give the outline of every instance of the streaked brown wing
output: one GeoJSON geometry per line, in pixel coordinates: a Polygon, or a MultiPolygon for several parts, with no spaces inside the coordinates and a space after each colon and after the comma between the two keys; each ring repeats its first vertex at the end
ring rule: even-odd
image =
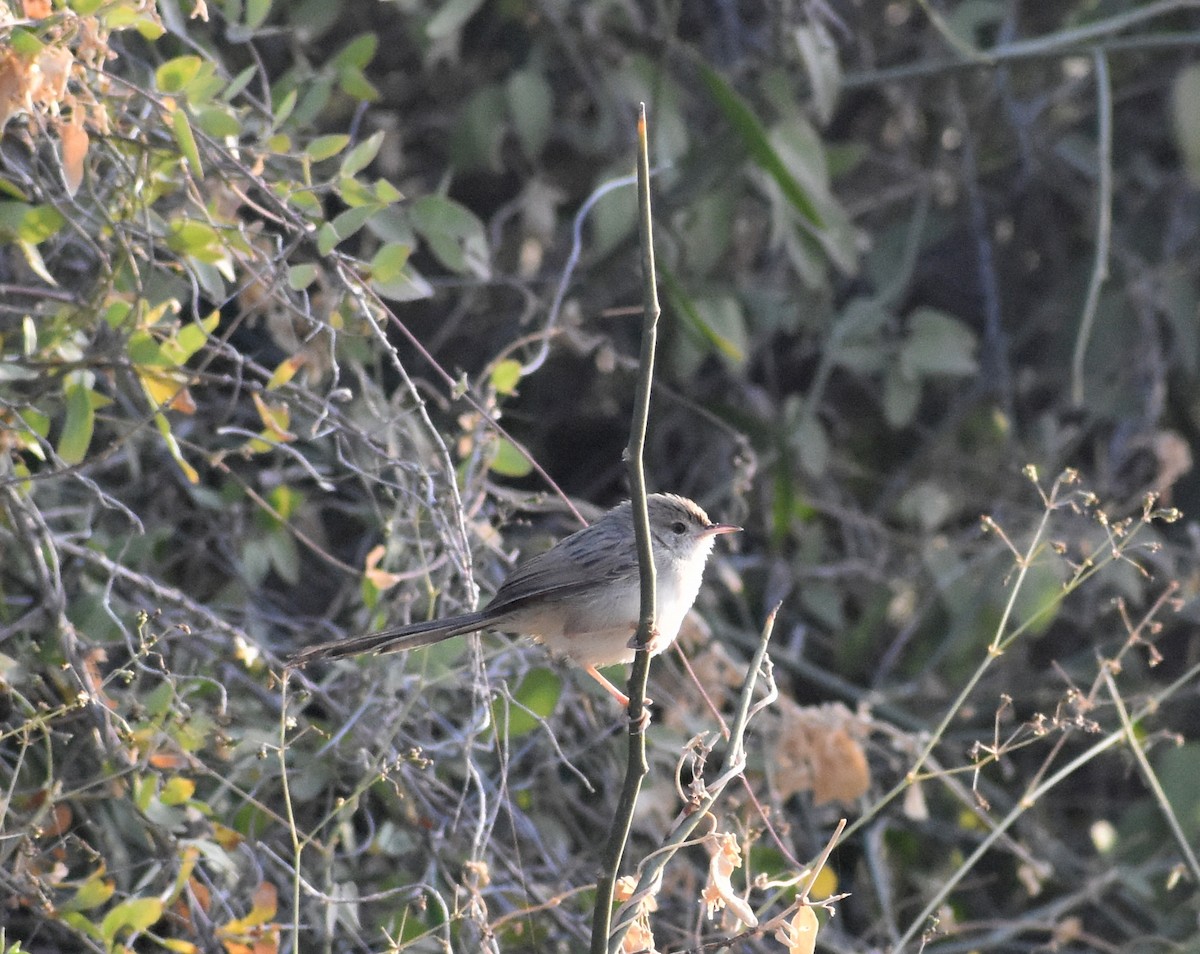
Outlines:
{"type": "Polygon", "coordinates": [[[542,599],[561,599],[606,586],[638,572],[635,553],[617,553],[615,548],[621,534],[605,532],[609,529],[598,523],[565,538],[549,550],[534,557],[517,567],[507,578],[485,610],[489,616],[519,607],[533,596],[542,599]],[[608,547],[596,545],[607,539],[613,542],[608,547]]]}

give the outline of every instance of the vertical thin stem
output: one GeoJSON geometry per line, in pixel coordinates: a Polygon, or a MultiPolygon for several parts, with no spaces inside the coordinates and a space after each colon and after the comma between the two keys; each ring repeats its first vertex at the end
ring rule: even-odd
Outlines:
{"type": "MultiPolygon", "coordinates": [[[[636,646],[647,647],[655,624],[655,598],[656,582],[647,508],[643,457],[656,350],[657,322],[660,314],[654,262],[650,200],[650,181],[645,106],[641,104],[637,123],[638,145],[637,167],[641,245],[643,256],[643,328],[639,370],[629,442],[626,451],[631,483],[632,510],[640,571],[641,603],[636,646]]],[[[598,881],[590,949],[591,954],[604,954],[611,926],[614,891],[642,782],[649,769],[646,760],[644,704],[650,661],[648,649],[638,648],[633,663],[628,690],[629,746],[626,774],[605,851],[602,873],[598,881]]]]}
{"type": "Polygon", "coordinates": [[[1072,359],[1071,398],[1075,407],[1081,407],[1084,401],[1084,360],[1098,306],[1101,288],[1107,279],[1112,222],[1112,94],[1106,53],[1098,48],[1093,51],[1097,99],[1097,164],[1098,168],[1096,245],[1093,269],[1072,359]]]}

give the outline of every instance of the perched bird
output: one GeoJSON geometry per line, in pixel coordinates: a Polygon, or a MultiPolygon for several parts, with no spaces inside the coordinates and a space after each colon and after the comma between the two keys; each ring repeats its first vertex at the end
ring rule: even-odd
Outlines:
{"type": "MultiPolygon", "coordinates": [[[[598,671],[598,667],[631,661],[634,656],[633,640],[640,620],[640,576],[631,504],[627,500],[604,514],[601,518],[515,568],[484,610],[315,645],[292,656],[287,666],[300,667],[319,659],[336,659],[367,652],[390,653],[430,645],[451,637],[485,629],[529,634],[555,654],[581,666],[624,707],[630,700],[598,671]]],[[[654,656],[671,646],[700,588],[704,567],[718,535],[739,531],[737,526],[713,523],[701,507],[689,499],[671,494],[652,494],[647,500],[652,552],[656,571],[655,630],[647,647],[654,656]]]]}

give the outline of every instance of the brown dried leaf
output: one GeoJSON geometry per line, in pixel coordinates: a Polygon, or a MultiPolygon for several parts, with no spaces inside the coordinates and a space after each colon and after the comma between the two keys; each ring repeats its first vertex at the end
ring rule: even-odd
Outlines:
{"type": "Polygon", "coordinates": [[[704,841],[712,854],[709,871],[709,880],[702,893],[701,901],[705,906],[710,920],[721,908],[727,908],[741,922],[751,927],[758,926],[758,919],[749,905],[734,889],[731,882],[732,872],[743,863],[737,837],[729,833],[712,832],[704,841]]]}
{"type": "Polygon", "coordinates": [[[869,767],[860,740],[867,729],[846,706],[838,704],[808,707],[781,703],[773,763],[774,769],[773,779],[780,798],[784,800],[797,792],[811,791],[816,806],[833,801],[852,802],[865,793],[870,783],[869,767]]]}
{"type": "Polygon", "coordinates": [[[48,45],[41,50],[35,62],[35,68],[31,74],[31,84],[30,95],[34,102],[41,106],[61,105],[67,93],[68,83],[75,60],[71,50],[65,47],[48,45]]]}
{"type": "Polygon", "coordinates": [[[807,905],[801,905],[790,923],[776,931],[775,939],[785,946],[789,954],[811,954],[815,949],[815,941],[819,924],[813,908],[807,905]]]}

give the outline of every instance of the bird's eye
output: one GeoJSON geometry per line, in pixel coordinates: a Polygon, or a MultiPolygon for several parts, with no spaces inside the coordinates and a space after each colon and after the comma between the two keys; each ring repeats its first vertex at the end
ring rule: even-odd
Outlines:
{"type": "Polygon", "coordinates": [[[672,523],[671,528],[672,532],[678,535],[685,533],[687,528],[686,524],[682,520],[678,520],[672,523]]]}

